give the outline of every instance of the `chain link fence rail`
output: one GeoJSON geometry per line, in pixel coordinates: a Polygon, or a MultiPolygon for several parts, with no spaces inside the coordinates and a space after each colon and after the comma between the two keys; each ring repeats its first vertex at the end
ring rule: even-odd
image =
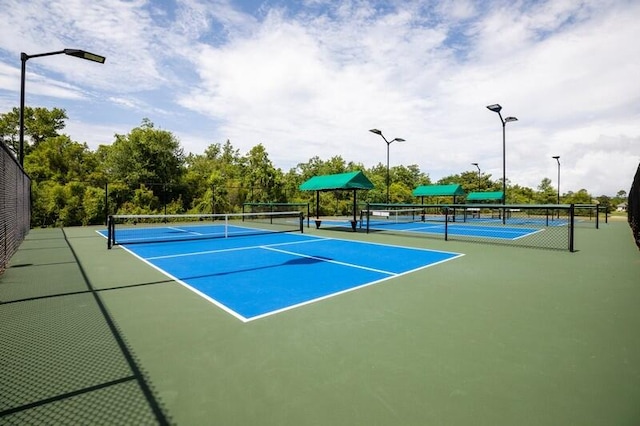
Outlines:
{"type": "Polygon", "coordinates": [[[6,147],[4,143],[0,142],[0,187],[0,273],[2,273],[13,254],[15,253],[29,231],[31,218],[31,180],[24,171],[11,151],[6,147]]]}
{"type": "Polygon", "coordinates": [[[268,202],[262,203],[249,202],[242,205],[242,213],[269,213],[278,212],[297,211],[303,214],[303,216],[306,220],[306,226],[309,227],[310,219],[310,203],[272,203],[268,202]]]}
{"type": "Polygon", "coordinates": [[[607,209],[597,204],[574,204],[575,210],[574,209],[575,219],[575,226],[582,227],[594,227],[599,230],[602,219],[604,219],[604,224],[608,223],[608,214],[607,209]]]}

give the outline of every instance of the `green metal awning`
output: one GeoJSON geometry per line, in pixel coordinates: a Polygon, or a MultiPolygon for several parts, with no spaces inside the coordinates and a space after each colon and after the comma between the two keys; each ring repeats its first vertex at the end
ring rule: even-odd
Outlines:
{"type": "Polygon", "coordinates": [[[357,189],[373,189],[374,187],[370,180],[366,177],[362,171],[356,171],[354,172],[328,175],[314,176],[299,186],[299,189],[303,191],[323,191],[357,189]]]}
{"type": "Polygon", "coordinates": [[[464,191],[460,185],[456,184],[451,184],[449,185],[428,185],[420,186],[416,188],[412,191],[413,196],[419,197],[426,196],[459,196],[464,195],[464,191]]]}
{"type": "Polygon", "coordinates": [[[494,192],[470,192],[466,199],[467,202],[472,201],[488,201],[503,200],[503,191],[496,191],[494,192]]]}
{"type": "Polygon", "coordinates": [[[316,227],[320,227],[321,222],[320,217],[320,191],[353,190],[353,218],[351,222],[352,231],[356,231],[357,215],[357,190],[363,190],[373,189],[374,187],[370,180],[366,177],[362,171],[356,171],[354,172],[344,173],[328,175],[314,176],[299,186],[300,191],[316,191],[316,201],[315,205],[316,211],[316,227]]]}

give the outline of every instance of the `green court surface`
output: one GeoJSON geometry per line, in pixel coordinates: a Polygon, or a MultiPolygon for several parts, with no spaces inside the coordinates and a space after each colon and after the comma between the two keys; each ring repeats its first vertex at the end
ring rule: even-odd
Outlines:
{"type": "Polygon", "coordinates": [[[629,226],[623,221],[576,229],[576,252],[512,247],[414,237],[304,228],[314,235],[455,252],[466,256],[331,298],[245,323],[118,247],[108,251],[96,228],[32,229],[0,279],[0,424],[361,425],[640,425],[640,252],[634,244],[629,226]]]}

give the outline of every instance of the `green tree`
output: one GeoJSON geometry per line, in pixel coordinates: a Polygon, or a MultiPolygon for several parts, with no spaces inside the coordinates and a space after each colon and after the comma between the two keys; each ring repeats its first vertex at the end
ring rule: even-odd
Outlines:
{"type": "Polygon", "coordinates": [[[281,170],[275,168],[269,158],[265,148],[261,143],[252,148],[245,157],[245,163],[248,169],[245,177],[246,185],[250,190],[250,202],[280,202],[284,201],[281,196],[282,192],[282,181],[283,179],[281,170]]]}
{"type": "Polygon", "coordinates": [[[96,191],[102,194],[104,200],[104,190],[95,187],[103,184],[96,181],[98,165],[96,155],[89,150],[86,144],[74,142],[66,135],[47,137],[35,147],[24,158],[24,168],[33,180],[33,188],[32,224],[39,226],[76,225],[94,223],[103,223],[105,215],[103,200],[90,206],[91,210],[88,214],[84,208],[89,206],[89,201],[84,199],[88,190],[92,189],[91,194],[95,195],[96,191]]]}
{"type": "Polygon", "coordinates": [[[140,187],[134,190],[132,198],[122,204],[116,214],[150,214],[159,213],[160,205],[160,201],[153,191],[145,187],[145,185],[141,185],[140,187]]]}
{"type": "MultiPolygon", "coordinates": [[[[215,156],[208,157],[205,150],[205,155],[199,155],[189,154],[185,159],[186,171],[182,180],[186,189],[184,195],[185,199],[185,203],[188,207],[188,211],[194,213],[212,213],[216,211],[213,202],[213,188],[217,185],[221,185],[221,179],[215,168],[215,156]]],[[[210,146],[207,151],[212,147],[210,146]]]]}
{"type": "MultiPolygon", "coordinates": [[[[386,203],[386,165],[379,163],[365,171],[366,175],[373,184],[374,188],[364,193],[362,199],[367,202],[376,203],[386,203]]],[[[389,190],[391,198],[391,187],[389,190]]]]}
{"type": "Polygon", "coordinates": [[[74,181],[87,181],[98,176],[94,173],[98,168],[97,158],[89,149],[87,145],[72,141],[67,135],[48,137],[32,150],[24,159],[24,165],[25,169],[32,179],[40,182],[50,180],[62,183],[74,181]]]}
{"type": "Polygon", "coordinates": [[[562,196],[562,201],[567,204],[590,204],[593,202],[593,198],[586,189],[581,189],[575,193],[570,191],[562,196]]]}
{"type": "Polygon", "coordinates": [[[509,203],[516,204],[531,204],[535,202],[536,196],[535,192],[530,188],[521,186],[517,184],[509,187],[508,192],[509,203]]]}
{"type": "Polygon", "coordinates": [[[105,189],[91,186],[86,188],[82,203],[82,207],[84,214],[81,220],[82,225],[87,225],[106,224],[106,216],[105,193],[105,189]]]}
{"type": "MultiPolygon", "coordinates": [[[[26,106],[24,110],[24,156],[28,154],[42,142],[48,138],[59,136],[60,132],[66,125],[65,120],[68,119],[65,109],[54,108],[50,110],[42,107],[30,107],[26,106]]],[[[18,155],[19,150],[19,122],[20,112],[19,108],[14,107],[11,111],[0,115],[0,139],[18,155]]]]}
{"type": "Polygon", "coordinates": [[[553,188],[551,179],[544,177],[538,187],[538,192],[536,195],[536,203],[543,204],[553,204],[557,203],[557,190],[553,188]]]}
{"type": "MultiPolygon", "coordinates": [[[[627,202],[627,192],[624,190],[619,190],[616,195],[615,197],[609,199],[609,210],[607,211],[613,211],[615,207],[616,207],[622,203],[627,202]]],[[[606,196],[601,196],[604,197],[606,196]]]]}
{"type": "MultiPolygon", "coordinates": [[[[179,185],[184,169],[185,156],[177,138],[169,131],[156,129],[148,119],[143,119],[141,126],[134,128],[128,135],[116,135],[116,139],[111,146],[103,148],[103,152],[105,163],[105,169],[109,176],[110,182],[125,182],[133,191],[143,185],[151,190],[156,198],[165,204],[180,195],[180,191],[169,190],[179,185]]],[[[138,206],[144,209],[150,207],[148,204],[138,206]]],[[[143,201],[138,196],[137,201],[143,201]]]]}
{"type": "Polygon", "coordinates": [[[215,143],[206,148],[204,155],[196,155],[190,154],[186,159],[186,171],[183,181],[185,189],[185,205],[189,206],[190,212],[199,213],[229,213],[239,211],[242,204],[247,198],[250,186],[245,177],[248,169],[246,165],[247,159],[236,150],[228,139],[224,144],[215,143]]]}
{"type": "Polygon", "coordinates": [[[487,191],[491,184],[489,179],[491,175],[487,174],[479,176],[477,172],[471,171],[465,171],[460,174],[452,175],[441,178],[437,183],[441,185],[450,184],[459,184],[467,194],[471,192],[478,192],[487,191]]]}
{"type": "Polygon", "coordinates": [[[413,200],[412,191],[418,186],[431,184],[429,176],[421,172],[419,166],[415,165],[403,166],[403,165],[391,167],[390,174],[391,183],[390,188],[390,196],[393,194],[392,198],[398,199],[402,203],[409,203],[413,200]],[[398,183],[402,185],[396,188],[401,192],[394,192],[394,183],[398,183]]]}
{"type": "Polygon", "coordinates": [[[600,209],[604,209],[607,213],[613,212],[614,206],[610,197],[603,195],[598,197],[597,198],[600,209]]]}
{"type": "Polygon", "coordinates": [[[35,182],[32,186],[33,201],[32,210],[32,224],[40,226],[70,226],[83,224],[85,216],[84,209],[84,195],[87,187],[85,183],[81,182],[72,182],[64,184],[50,180],[40,182],[35,182]]]}

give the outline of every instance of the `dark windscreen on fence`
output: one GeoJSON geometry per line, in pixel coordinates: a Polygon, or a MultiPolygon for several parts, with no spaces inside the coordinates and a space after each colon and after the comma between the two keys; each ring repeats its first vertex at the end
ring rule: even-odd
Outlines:
{"type": "Polygon", "coordinates": [[[640,165],[639,163],[628,197],[628,221],[630,225],[636,245],[640,248],[640,165]]]}
{"type": "Polygon", "coordinates": [[[4,144],[0,142],[0,228],[0,273],[4,270],[10,259],[26,236],[30,228],[31,213],[30,190],[30,179],[23,170],[12,153],[4,144]]]}

